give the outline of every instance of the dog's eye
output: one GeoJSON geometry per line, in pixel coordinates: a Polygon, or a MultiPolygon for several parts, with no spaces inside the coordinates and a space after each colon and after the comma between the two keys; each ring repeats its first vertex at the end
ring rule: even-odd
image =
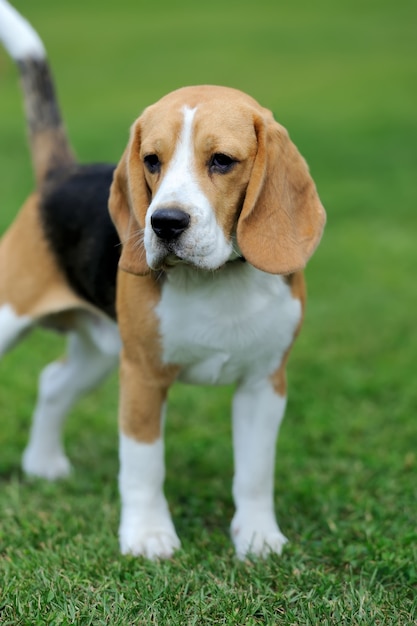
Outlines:
{"type": "Polygon", "coordinates": [[[161,163],[157,155],[155,154],[149,154],[144,157],[144,163],[146,167],[151,174],[159,173],[161,168],[161,163]]]}
{"type": "Polygon", "coordinates": [[[216,153],[212,155],[212,156],[209,162],[209,168],[210,172],[224,174],[230,171],[237,162],[236,160],[229,156],[221,153],[216,153]]]}

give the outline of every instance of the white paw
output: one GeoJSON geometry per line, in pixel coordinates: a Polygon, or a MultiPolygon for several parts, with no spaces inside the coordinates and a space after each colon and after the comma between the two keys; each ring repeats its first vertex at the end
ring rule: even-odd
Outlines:
{"type": "Polygon", "coordinates": [[[250,555],[257,557],[265,558],[270,554],[281,554],[283,546],[287,541],[286,537],[282,534],[277,524],[273,515],[239,515],[237,512],[231,524],[231,533],[237,556],[241,560],[250,555]]]}
{"type": "Polygon", "coordinates": [[[22,468],[27,475],[43,478],[52,481],[58,479],[67,477],[71,472],[71,465],[68,459],[62,451],[56,451],[52,454],[42,454],[35,450],[28,447],[24,452],[22,460],[22,468]]]}
{"type": "Polygon", "coordinates": [[[120,547],[122,554],[129,554],[135,556],[143,556],[151,560],[162,559],[167,559],[173,556],[174,552],[180,547],[180,541],[171,523],[160,527],[141,525],[134,528],[126,524],[122,524],[119,531],[120,543],[120,547]]]}
{"type": "Polygon", "coordinates": [[[143,556],[152,560],[170,558],[181,545],[177,535],[171,518],[166,500],[162,496],[152,502],[130,505],[122,504],[121,521],[119,531],[120,547],[122,554],[129,554],[135,556],[143,556]]]}

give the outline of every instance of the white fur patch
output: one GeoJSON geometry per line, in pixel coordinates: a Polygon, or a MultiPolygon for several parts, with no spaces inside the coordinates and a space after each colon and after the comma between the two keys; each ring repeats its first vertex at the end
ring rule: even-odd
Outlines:
{"type": "Polygon", "coordinates": [[[109,356],[114,356],[119,355],[122,345],[118,325],[113,321],[106,317],[93,314],[88,312],[80,313],[78,327],[81,333],[87,332],[92,342],[98,350],[109,356]]]}
{"type": "Polygon", "coordinates": [[[118,329],[114,322],[88,314],[80,314],[76,331],[69,332],[67,354],[63,360],[49,364],[43,371],[40,377],[37,402],[34,412],[30,439],[23,456],[22,467],[27,474],[52,480],[63,477],[69,474],[71,467],[62,445],[62,429],[65,418],[77,399],[100,383],[117,365],[120,346],[118,329]]]}
{"type": "Polygon", "coordinates": [[[36,32],[26,19],[19,14],[6,0],[0,0],[0,38],[9,54],[16,60],[22,60],[26,58],[31,58],[42,59],[46,57],[45,49],[41,40],[36,32]]]}
{"type": "Polygon", "coordinates": [[[193,121],[196,109],[183,108],[184,120],[183,127],[171,162],[160,186],[147,211],[144,239],[147,261],[150,267],[158,269],[167,252],[166,243],[160,240],[152,230],[151,221],[151,216],[157,209],[174,206],[188,213],[191,218],[190,226],[181,236],[178,240],[169,243],[171,253],[200,269],[213,270],[221,266],[228,260],[232,253],[232,243],[227,241],[221,228],[217,222],[214,211],[208,199],[199,186],[195,172],[193,138],[193,121]]]}
{"type": "Polygon", "coordinates": [[[0,356],[7,352],[18,340],[23,333],[30,328],[34,321],[28,316],[20,316],[16,314],[12,307],[8,304],[5,304],[0,307],[0,356]]]}
{"type": "Polygon", "coordinates": [[[263,273],[248,264],[237,260],[213,274],[200,273],[191,268],[179,265],[168,272],[157,311],[160,321],[164,361],[181,365],[180,380],[197,384],[227,384],[239,381],[261,380],[269,376],[276,370],[293,339],[295,331],[301,317],[301,305],[299,300],[293,298],[289,287],[282,277],[263,273]]]}
{"type": "Polygon", "coordinates": [[[264,556],[271,552],[280,554],[286,539],[281,532],[275,518],[273,493],[276,441],[280,424],[284,414],[287,398],[277,395],[269,380],[239,387],[235,394],[233,402],[233,435],[235,466],[235,473],[233,485],[233,493],[236,509],[231,528],[231,533],[238,557],[243,558],[248,554],[264,556]]]}
{"type": "Polygon", "coordinates": [[[121,552],[125,554],[140,555],[151,559],[164,558],[169,558],[180,545],[168,508],[167,502],[163,493],[163,485],[165,473],[164,460],[164,447],[163,440],[159,439],[152,444],[140,443],[120,433],[120,463],[119,486],[122,504],[121,519],[119,533],[121,552]]]}

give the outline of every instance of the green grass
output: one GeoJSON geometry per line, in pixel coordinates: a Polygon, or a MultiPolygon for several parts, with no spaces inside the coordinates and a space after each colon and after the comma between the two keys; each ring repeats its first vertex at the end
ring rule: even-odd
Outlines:
{"type": "MultiPolygon", "coordinates": [[[[229,411],[232,390],[178,387],[172,391],[167,431],[167,493],[183,547],[171,562],[153,563],[119,556],[117,542],[119,504],[117,490],[117,376],[76,406],[66,429],[67,449],[76,470],[69,480],[54,484],[27,480],[18,469],[36,393],[36,377],[42,366],[62,352],[62,340],[38,331],[0,363],[0,624],[175,624],[402,625],[417,624],[417,568],[416,485],[417,459],[416,206],[417,136],[416,5],[413,0],[336,3],[325,0],[281,3],[271,0],[198,3],[187,0],[153,3],[101,0],[34,3],[22,0],[15,3],[37,27],[47,45],[71,138],[82,160],[117,160],[125,144],[130,123],[145,106],[176,86],[203,82],[225,84],[246,90],[276,113],[307,158],[330,218],[323,241],[307,270],[309,297],[307,320],[289,364],[290,401],[278,444],[276,498],[280,526],[291,541],[280,558],[244,563],[236,562],[227,533],[232,511],[230,491],[232,475],[229,411]]],[[[16,71],[4,52],[0,51],[0,229],[4,230],[32,185],[16,71]]]]}

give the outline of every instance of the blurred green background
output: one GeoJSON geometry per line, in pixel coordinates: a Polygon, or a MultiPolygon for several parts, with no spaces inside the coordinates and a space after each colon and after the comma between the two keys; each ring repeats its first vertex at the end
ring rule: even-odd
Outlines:
{"type": "MultiPolygon", "coordinates": [[[[306,321],[289,363],[289,405],[280,440],[277,469],[280,522],[285,533],[290,536],[294,571],[299,571],[307,553],[318,557],[307,565],[316,574],[324,562],[342,586],[347,567],[355,563],[361,577],[380,567],[391,591],[399,580],[416,585],[417,575],[411,566],[416,545],[417,351],[416,315],[417,209],[417,3],[413,0],[292,1],[266,0],[199,3],[188,0],[150,2],[96,0],[63,2],[18,0],[14,3],[39,31],[48,51],[63,112],[72,141],[82,161],[117,161],[127,141],[129,126],[142,109],[169,91],[186,84],[215,83],[243,89],[273,111],[307,159],[329,218],[324,237],[307,270],[309,297],[306,321]]],[[[202,540],[192,515],[207,529],[221,528],[225,537],[231,512],[230,495],[231,459],[228,412],[231,391],[178,387],[173,393],[168,425],[168,487],[185,541],[202,540]]],[[[34,398],[36,371],[61,348],[61,343],[40,332],[2,362],[1,369],[0,406],[2,422],[0,469],[4,476],[15,476],[34,398]]],[[[0,50],[0,230],[4,229],[33,185],[26,141],[17,72],[4,51],[0,50]]],[[[81,404],[67,430],[69,452],[81,476],[87,468],[98,483],[89,484],[90,498],[104,476],[113,486],[108,500],[115,501],[117,377],[102,390],[81,404]],[[86,424],[80,437],[79,424],[86,424]]],[[[281,575],[301,590],[283,561],[281,575]]],[[[6,505],[14,510],[13,484],[6,505]]],[[[33,514],[29,494],[27,516],[33,514]]],[[[385,601],[382,593],[374,608],[385,601]]],[[[115,534],[116,516],[111,523],[115,534]]]]}

